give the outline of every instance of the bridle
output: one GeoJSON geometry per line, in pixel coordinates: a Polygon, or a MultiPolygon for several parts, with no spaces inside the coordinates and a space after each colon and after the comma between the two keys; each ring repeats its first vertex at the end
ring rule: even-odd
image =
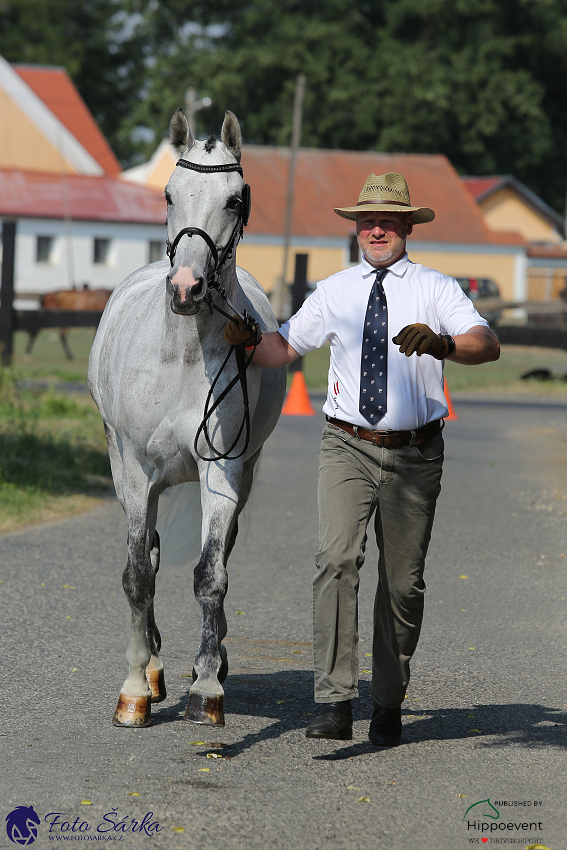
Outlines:
{"type": "MultiPolygon", "coordinates": [[[[211,385],[206,401],[203,419],[197,430],[194,442],[194,449],[199,458],[209,462],[226,459],[238,459],[246,452],[250,439],[250,415],[246,372],[253,358],[257,343],[247,358],[244,344],[231,347],[211,385]],[[208,421],[215,410],[239,381],[243,392],[244,412],[243,419],[235,439],[229,449],[224,453],[215,448],[208,432],[208,421]],[[211,406],[209,407],[215,387],[228,361],[234,349],[237,366],[237,374],[211,406]],[[202,432],[213,457],[205,457],[198,451],[198,438],[202,432]],[[240,453],[231,457],[230,453],[236,446],[245,427],[246,431],[244,447],[240,453]]],[[[232,258],[235,246],[243,234],[243,229],[248,223],[251,205],[250,185],[244,184],[240,210],[230,238],[220,254],[210,235],[198,227],[187,227],[178,232],[172,242],[166,239],[166,252],[172,268],[177,247],[183,236],[200,236],[206,243],[210,250],[214,265],[206,277],[207,292],[203,300],[208,304],[210,315],[215,310],[230,320],[235,318],[213,302],[210,290],[215,289],[230,308],[247,325],[251,318],[245,309],[242,315],[231,302],[225,289],[220,285],[219,278],[225,263],[232,258]]],[[[221,165],[201,165],[180,158],[175,165],[201,173],[238,172],[243,179],[243,168],[237,163],[221,165]]]]}
{"type": "MultiPolygon", "coordinates": [[[[250,186],[245,184],[242,194],[241,206],[235,226],[229,239],[219,256],[217,248],[209,234],[197,227],[187,227],[178,232],[172,242],[166,239],[166,252],[173,267],[177,247],[182,237],[186,235],[190,237],[194,235],[200,236],[206,243],[211,253],[214,263],[205,280],[208,290],[215,289],[229,306],[243,321],[247,321],[246,311],[242,316],[230,301],[226,292],[219,282],[220,275],[226,262],[232,258],[236,243],[243,237],[243,229],[248,223],[251,206],[250,186]]],[[[237,162],[223,165],[201,165],[180,158],[175,165],[201,173],[238,172],[243,179],[243,168],[237,162]]],[[[211,294],[207,292],[206,301],[212,314],[213,309],[227,315],[212,302],[211,294]]]]}

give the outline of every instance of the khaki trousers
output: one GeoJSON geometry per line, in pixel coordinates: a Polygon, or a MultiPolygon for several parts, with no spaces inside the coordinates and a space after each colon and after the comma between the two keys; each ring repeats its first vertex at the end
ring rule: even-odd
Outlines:
{"type": "Polygon", "coordinates": [[[316,703],[342,701],[358,696],[358,605],[359,571],[364,563],[368,524],[373,514],[377,544],[379,549],[378,586],[375,596],[371,693],[374,700],[385,709],[402,705],[410,675],[409,663],[418,642],[423,614],[425,585],[423,571],[440,487],[443,459],[443,437],[439,433],[419,447],[381,448],[350,435],[328,422],[323,429],[320,457],[318,497],[320,550],[317,554],[313,596],[315,696],[316,703]]]}

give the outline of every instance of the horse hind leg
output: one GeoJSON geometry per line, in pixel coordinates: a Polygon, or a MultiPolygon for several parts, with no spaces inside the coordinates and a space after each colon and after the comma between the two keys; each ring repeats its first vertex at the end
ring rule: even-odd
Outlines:
{"type": "Polygon", "coordinates": [[[38,335],[39,331],[35,330],[36,331],[28,331],[28,340],[24,354],[31,355],[33,346],[38,335]]]}
{"type": "MultiPolygon", "coordinates": [[[[154,603],[152,599],[148,608],[146,619],[146,631],[151,653],[150,661],[146,669],[146,677],[151,689],[151,703],[158,703],[165,700],[167,694],[166,690],[163,664],[159,656],[161,645],[161,636],[155,620],[154,611],[154,603]]],[[[150,554],[152,566],[156,575],[159,569],[160,543],[158,532],[155,530],[153,544],[150,554]]]]}
{"type": "Polygon", "coordinates": [[[68,361],[71,361],[75,358],[70,348],[67,337],[67,328],[61,328],[59,335],[61,344],[64,350],[65,356],[68,361]]]}

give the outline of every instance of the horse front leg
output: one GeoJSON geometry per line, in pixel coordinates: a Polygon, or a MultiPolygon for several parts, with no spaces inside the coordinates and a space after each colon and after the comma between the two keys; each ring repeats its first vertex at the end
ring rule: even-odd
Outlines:
{"type": "Polygon", "coordinates": [[[243,469],[223,469],[216,464],[210,468],[202,481],[202,494],[204,525],[204,544],[201,558],[194,572],[194,591],[202,612],[202,633],[201,642],[193,668],[193,684],[184,718],[195,723],[220,726],[224,725],[224,692],[222,684],[228,673],[228,660],[226,648],[221,644],[227,632],[227,623],[224,608],[224,601],[228,586],[227,562],[236,540],[238,528],[238,517],[245,505],[252,485],[254,468],[260,455],[260,451],[243,465],[243,469]]]}
{"type": "Polygon", "coordinates": [[[195,680],[191,688],[189,701],[184,715],[185,719],[197,723],[218,726],[224,726],[224,691],[219,679],[222,663],[219,636],[219,620],[221,625],[221,630],[226,633],[226,621],[223,610],[223,604],[228,585],[228,579],[225,561],[225,551],[232,518],[222,513],[217,513],[211,517],[201,557],[194,571],[194,587],[195,597],[201,608],[202,618],[202,629],[200,645],[194,663],[195,680]]]}
{"type": "Polygon", "coordinates": [[[124,504],[128,526],[128,560],[123,575],[123,587],[130,606],[131,616],[131,637],[126,656],[129,666],[129,672],[121,689],[118,703],[112,723],[117,726],[136,727],[150,726],[151,720],[151,707],[152,691],[146,675],[146,670],[152,658],[152,650],[147,631],[148,614],[154,598],[156,565],[154,532],[157,515],[157,495],[151,493],[147,479],[142,469],[135,462],[124,466],[124,504]]]}
{"type": "MultiPolygon", "coordinates": [[[[157,703],[165,700],[167,694],[166,690],[163,664],[159,656],[161,645],[161,636],[155,620],[153,598],[148,608],[146,619],[146,631],[151,653],[150,661],[146,669],[146,677],[151,689],[151,703],[157,703]]],[[[155,576],[159,569],[160,547],[160,539],[157,531],[155,530],[153,544],[150,553],[150,559],[155,576]]]]}

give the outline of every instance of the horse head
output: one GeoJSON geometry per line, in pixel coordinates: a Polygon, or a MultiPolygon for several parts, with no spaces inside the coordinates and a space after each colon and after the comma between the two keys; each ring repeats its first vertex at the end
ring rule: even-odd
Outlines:
{"type": "Polygon", "coordinates": [[[226,289],[235,273],[234,254],[243,223],[246,223],[248,199],[240,165],[241,132],[238,120],[232,112],[226,111],[220,142],[213,136],[203,142],[193,138],[183,111],[179,108],[170,121],[170,141],[180,154],[180,159],[165,189],[167,209],[168,249],[171,265],[166,282],[173,312],[184,315],[198,313],[209,286],[214,285],[222,274],[226,289]]]}

